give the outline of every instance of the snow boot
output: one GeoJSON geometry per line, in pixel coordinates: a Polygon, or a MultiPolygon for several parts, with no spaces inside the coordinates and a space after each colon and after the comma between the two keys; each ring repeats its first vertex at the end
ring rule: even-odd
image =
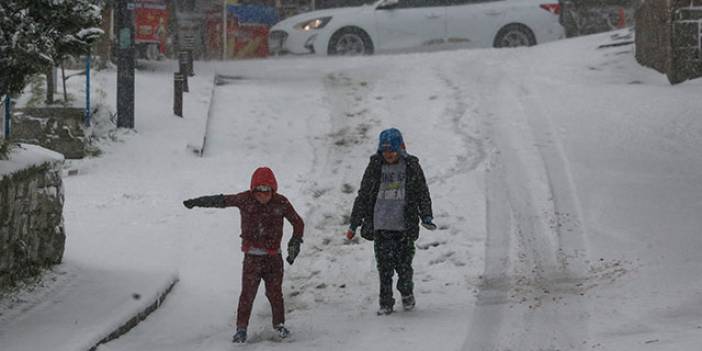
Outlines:
{"type": "Polygon", "coordinates": [[[413,309],[414,309],[416,301],[413,295],[409,295],[402,297],[402,302],[403,308],[405,311],[409,311],[413,309]]]}
{"type": "Polygon", "coordinates": [[[284,339],[289,336],[290,332],[282,323],[280,324],[274,327],[274,328],[281,339],[284,339]]]}
{"type": "Polygon", "coordinates": [[[235,343],[245,343],[247,338],[247,332],[245,328],[237,328],[237,332],[233,335],[232,342],[235,343]]]}
{"type": "Polygon", "coordinates": [[[290,334],[290,330],[283,325],[283,323],[281,323],[273,327],[278,335],[279,338],[283,339],[287,338],[290,334]]]}
{"type": "Polygon", "coordinates": [[[381,306],[377,312],[377,315],[379,316],[386,315],[390,315],[392,312],[393,314],[393,307],[391,306],[381,306]]]}

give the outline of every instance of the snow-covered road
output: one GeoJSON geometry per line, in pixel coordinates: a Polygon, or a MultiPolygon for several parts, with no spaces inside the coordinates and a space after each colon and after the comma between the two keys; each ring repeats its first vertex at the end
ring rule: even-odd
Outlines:
{"type": "MultiPolygon", "coordinates": [[[[66,227],[79,233],[68,243],[67,258],[86,262],[102,260],[138,269],[146,265],[179,269],[181,282],[163,307],[128,335],[102,346],[100,350],[230,350],[242,257],[239,247],[237,210],[183,209],[180,200],[205,194],[232,193],[247,189],[252,170],[264,164],[276,171],[280,192],[288,197],[307,222],[301,257],[286,269],[284,287],[291,341],[277,342],[270,330],[270,308],[261,290],[252,315],[249,350],[459,350],[470,351],[617,350],[691,350],[702,340],[702,281],[696,279],[701,262],[702,156],[700,81],[669,88],[663,76],[635,65],[631,46],[596,49],[610,37],[601,35],[525,49],[464,51],[341,59],[299,58],[200,65],[199,75],[218,74],[244,79],[225,79],[216,87],[206,149],[201,159],[185,148],[194,121],[174,119],[159,112],[168,92],[143,103],[135,134],[120,134],[122,142],[108,142],[103,157],[75,165],[86,170],[82,176],[66,179],[66,227]],[[363,241],[345,242],[342,233],[368,157],[375,150],[378,131],[392,126],[402,130],[409,152],[419,157],[430,184],[438,232],[421,232],[415,263],[417,310],[376,317],[377,280],[370,243],[363,241]],[[136,240],[141,245],[132,263],[120,258],[136,240]],[[107,199],[95,189],[108,186],[107,199]]],[[[155,92],[170,76],[168,72],[144,75],[142,90],[155,92]]],[[[205,77],[199,87],[195,94],[210,96],[205,77]]]]}
{"type": "Polygon", "coordinates": [[[471,86],[472,96],[481,102],[475,113],[488,123],[490,158],[488,162],[486,178],[487,204],[487,233],[485,271],[469,336],[464,350],[564,350],[581,349],[587,345],[589,337],[588,301],[581,296],[586,275],[588,255],[578,201],[568,160],[543,105],[549,102],[548,96],[533,96],[531,88],[541,92],[544,88],[533,83],[539,76],[529,65],[512,63],[518,58],[511,53],[505,53],[490,70],[478,75],[480,92],[471,86]]]}
{"type": "MultiPolygon", "coordinates": [[[[427,56],[418,56],[399,67],[393,64],[394,57],[366,58],[355,60],[277,60],[223,65],[215,68],[223,76],[241,76],[245,79],[222,79],[216,89],[204,159],[184,162],[179,193],[189,196],[246,190],[252,169],[267,164],[277,173],[281,192],[292,201],[307,223],[303,252],[294,266],[286,266],[285,294],[289,328],[294,332],[293,343],[285,343],[285,349],[328,349],[332,344],[345,349],[373,349],[398,344],[417,349],[427,349],[440,340],[457,350],[463,344],[474,299],[472,290],[482,269],[484,202],[481,172],[475,172],[485,155],[472,122],[462,120],[467,108],[447,81],[438,76],[439,68],[405,74],[427,56]],[[375,151],[378,131],[393,125],[403,130],[409,151],[421,157],[436,204],[435,211],[440,230],[434,233],[424,233],[418,244],[416,271],[418,308],[411,313],[399,313],[383,320],[374,315],[377,307],[377,276],[369,243],[342,239],[353,198],[369,156],[375,151]]],[[[125,337],[102,347],[109,350],[205,350],[225,348],[229,345],[240,277],[241,254],[238,250],[238,212],[231,210],[180,210],[199,229],[180,235],[180,284],[161,310],[125,337]]],[[[279,345],[271,336],[269,306],[261,290],[256,302],[249,332],[252,348],[267,349],[279,345]]]]}

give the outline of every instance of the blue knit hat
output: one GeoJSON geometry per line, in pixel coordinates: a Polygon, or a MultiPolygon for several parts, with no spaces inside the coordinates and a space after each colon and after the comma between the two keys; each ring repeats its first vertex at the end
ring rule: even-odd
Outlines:
{"type": "Polygon", "coordinates": [[[389,151],[400,152],[404,150],[405,146],[401,132],[395,128],[391,128],[389,129],[383,130],[380,134],[379,138],[378,153],[382,153],[384,151],[389,151]]]}

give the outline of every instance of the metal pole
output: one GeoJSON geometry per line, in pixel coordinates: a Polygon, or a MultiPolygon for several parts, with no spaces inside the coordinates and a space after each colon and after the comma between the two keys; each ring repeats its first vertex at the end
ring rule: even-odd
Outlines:
{"type": "Polygon", "coordinates": [[[188,52],[182,49],[179,53],[179,73],[181,73],[183,78],[182,80],[183,84],[182,90],[185,92],[189,92],[188,78],[190,70],[188,66],[188,52]]]}
{"type": "Polygon", "coordinates": [[[227,16],[227,0],[223,0],[222,21],[222,60],[226,60],[227,46],[227,16]]]}
{"type": "Polygon", "coordinates": [[[182,113],[183,105],[183,88],[184,76],[186,75],[180,72],[174,72],[174,101],[173,108],[174,114],[180,117],[183,117],[183,111],[182,113]]]}
{"type": "Polygon", "coordinates": [[[91,63],[91,55],[89,50],[86,59],[86,100],[84,120],[85,126],[89,128],[91,121],[91,63]]]}
{"type": "Polygon", "coordinates": [[[11,100],[9,95],[6,95],[4,103],[5,103],[5,124],[4,128],[5,132],[5,138],[7,141],[10,137],[11,133],[11,100]]]}
{"type": "Polygon", "coordinates": [[[188,65],[187,63],[188,70],[187,74],[191,77],[195,76],[194,69],[194,63],[193,48],[188,48],[190,49],[186,50],[187,54],[187,59],[188,65]]]}
{"type": "Polygon", "coordinates": [[[134,27],[132,10],[129,5],[128,0],[118,0],[117,5],[118,43],[118,66],[117,89],[117,110],[118,116],[117,123],[117,127],[133,129],[135,124],[134,119],[134,107],[135,103],[134,84],[134,72],[135,68],[134,55],[134,27]]]}

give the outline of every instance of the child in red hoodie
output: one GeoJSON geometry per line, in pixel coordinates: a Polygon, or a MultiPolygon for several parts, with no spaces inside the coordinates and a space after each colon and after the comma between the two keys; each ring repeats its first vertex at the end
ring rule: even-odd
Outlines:
{"type": "Polygon", "coordinates": [[[242,277],[242,288],[237,311],[237,329],[232,342],[241,343],[246,342],[246,332],[254,300],[261,280],[265,282],[266,294],[271,305],[273,326],[281,338],[287,337],[290,331],[285,327],[284,304],[282,290],[283,264],[280,246],[283,234],[283,217],[293,225],[293,234],[288,243],[288,255],[286,259],[291,266],[300,250],[304,227],[303,221],[286,197],[277,193],[277,183],[273,173],[268,167],[260,167],[253,174],[249,190],[237,194],[205,196],[187,200],[182,203],[188,208],[196,207],[239,207],[241,219],[242,250],[245,254],[242,277]]]}

